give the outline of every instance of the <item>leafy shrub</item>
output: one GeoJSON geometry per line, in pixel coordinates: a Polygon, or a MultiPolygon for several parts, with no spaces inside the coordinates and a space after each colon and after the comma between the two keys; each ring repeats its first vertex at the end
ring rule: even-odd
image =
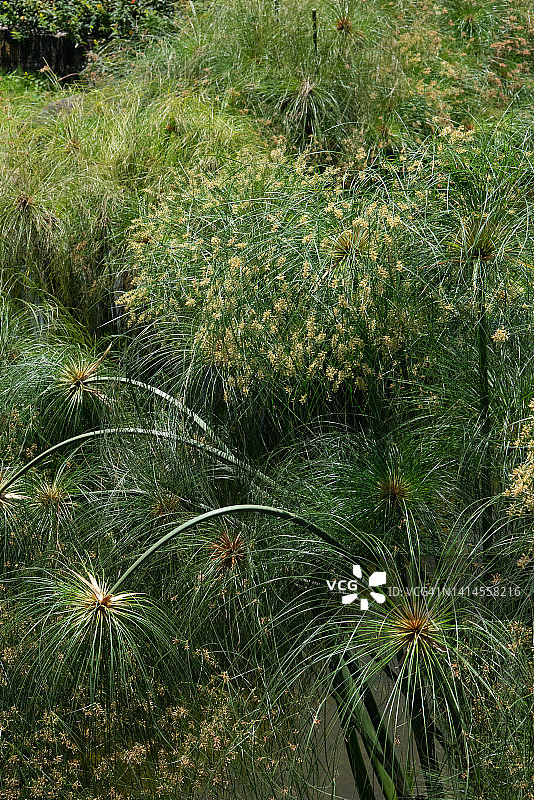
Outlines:
{"type": "MultiPolygon", "coordinates": [[[[274,160],[233,172],[225,168],[212,178],[196,174],[135,226],[131,251],[135,287],[120,299],[138,322],[154,320],[167,339],[176,338],[197,372],[220,376],[227,399],[271,392],[303,405],[322,394],[327,399],[346,386],[364,392],[377,385],[391,388],[416,376],[425,384],[452,366],[442,353],[454,343],[463,348],[477,319],[477,258],[490,260],[485,289],[491,331],[517,326],[527,311],[528,273],[528,216],[519,210],[530,168],[527,158],[501,153],[502,165],[495,161],[491,180],[486,178],[489,160],[483,138],[470,131],[449,129],[423,148],[408,150],[397,160],[374,161],[362,151],[350,190],[340,167],[329,168],[321,173],[308,166],[305,158],[292,162],[273,152],[274,160]]],[[[471,358],[476,359],[476,340],[471,336],[471,358]]]]}
{"type": "Polygon", "coordinates": [[[162,0],[105,0],[101,2],[94,0],[19,0],[14,2],[1,1],[0,6],[0,25],[8,27],[17,36],[23,37],[30,31],[36,30],[52,34],[65,33],[77,42],[87,43],[94,39],[100,39],[130,34],[139,28],[146,28],[154,25],[162,14],[172,15],[174,6],[162,0]]]}
{"type": "Polygon", "coordinates": [[[120,299],[138,321],[156,319],[166,330],[191,339],[194,367],[217,370],[224,379],[226,396],[254,394],[268,387],[304,404],[319,390],[331,395],[346,383],[364,390],[381,371],[393,370],[407,336],[417,337],[417,320],[412,315],[408,332],[405,305],[411,282],[400,258],[404,239],[396,206],[374,200],[372,187],[367,199],[342,192],[342,173],[335,167],[320,175],[302,159],[295,165],[274,150],[274,161],[254,164],[236,174],[224,169],[212,178],[193,177],[190,185],[183,185],[152,215],[136,224],[131,248],[135,287],[120,299]]]}

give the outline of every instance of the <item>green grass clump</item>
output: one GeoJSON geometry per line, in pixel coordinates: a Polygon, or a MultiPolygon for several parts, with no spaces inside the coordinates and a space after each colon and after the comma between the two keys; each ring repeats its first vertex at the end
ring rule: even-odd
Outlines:
{"type": "Polygon", "coordinates": [[[382,149],[397,148],[406,137],[419,141],[447,122],[471,124],[475,118],[498,120],[509,109],[528,108],[533,91],[529,60],[534,42],[528,10],[522,5],[490,2],[441,4],[414,2],[321,3],[316,10],[317,33],[314,37],[313,11],[315,3],[229,0],[225,3],[187,4],[175,35],[152,46],[131,66],[139,73],[160,74],[246,114],[253,114],[282,135],[292,147],[312,149],[331,157],[352,156],[362,144],[382,149]]]}
{"type": "Polygon", "coordinates": [[[94,330],[109,320],[114,293],[130,286],[116,281],[117,265],[123,259],[132,221],[145,213],[152,201],[167,197],[188,173],[212,177],[229,162],[237,169],[264,158],[273,146],[308,152],[325,165],[336,162],[347,172],[356,172],[362,154],[398,153],[406,143],[412,148],[448,124],[471,126],[475,116],[492,120],[512,111],[525,115],[531,93],[527,58],[532,40],[525,11],[481,3],[475,8],[452,5],[448,9],[422,4],[323,4],[317,11],[317,43],[314,38],[312,4],[277,3],[263,0],[251,4],[233,0],[223,4],[185,5],[172,34],[147,35],[136,52],[128,42],[117,42],[91,55],[80,85],[66,88],[56,79],[4,76],[2,83],[6,112],[0,125],[3,188],[0,194],[0,229],[7,246],[2,252],[2,275],[15,293],[34,300],[38,291],[56,296],[65,307],[80,309],[82,321],[94,330]],[[459,31],[455,18],[469,20],[459,31]]]}
{"type": "Polygon", "coordinates": [[[204,163],[208,170],[240,154],[263,150],[265,146],[254,125],[218,109],[207,101],[177,93],[161,92],[151,85],[123,82],[119,85],[86,93],[74,90],[42,92],[42,83],[5,77],[7,112],[0,125],[0,150],[2,154],[0,201],[1,282],[15,295],[34,299],[39,292],[56,297],[65,307],[77,309],[78,318],[93,329],[109,321],[117,272],[127,245],[131,222],[156,198],[163,198],[176,180],[195,164],[204,163]]]}

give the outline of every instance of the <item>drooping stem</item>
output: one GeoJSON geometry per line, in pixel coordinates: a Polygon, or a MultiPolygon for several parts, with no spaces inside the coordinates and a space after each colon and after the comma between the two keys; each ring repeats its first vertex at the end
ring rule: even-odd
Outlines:
{"type": "MultiPolygon", "coordinates": [[[[130,385],[147,390],[167,401],[169,404],[173,405],[193,421],[221,450],[217,450],[211,447],[213,454],[220,456],[224,455],[224,460],[248,471],[253,471],[251,467],[243,462],[241,459],[234,455],[224,442],[211,428],[203,419],[183,403],[180,399],[173,396],[152,385],[136,380],[120,376],[95,376],[86,380],[87,383],[97,383],[105,381],[130,385]]],[[[273,487],[277,484],[262,472],[258,471],[255,473],[266,483],[273,487]]],[[[206,445],[205,449],[210,449],[210,445],[206,445]]]]}
{"type": "Polygon", "coordinates": [[[104,376],[96,375],[85,380],[85,384],[107,382],[121,383],[145,389],[160,397],[176,407],[183,413],[194,421],[196,425],[220,445],[226,446],[222,442],[203,419],[179,399],[169,394],[154,386],[128,377],[118,376],[104,376]]]}
{"type": "MultiPolygon", "coordinates": [[[[60,442],[39,454],[0,484],[0,494],[5,494],[10,487],[21,477],[40,462],[56,452],[70,445],[80,445],[89,440],[110,435],[120,434],[133,435],[149,435],[159,438],[173,439],[187,446],[193,447],[215,457],[222,462],[242,468],[246,466],[238,459],[230,453],[221,451],[216,448],[194,439],[180,437],[167,431],[138,428],[109,428],[84,433],[60,442]]],[[[261,473],[257,473],[266,481],[271,482],[274,486],[274,481],[261,473]]]]}
{"type": "Polygon", "coordinates": [[[69,445],[81,444],[86,441],[108,435],[120,433],[131,434],[149,434],[162,437],[169,436],[168,432],[137,428],[109,428],[84,433],[59,442],[36,456],[0,485],[0,492],[4,493],[21,477],[32,468],[47,457],[69,445]]]}
{"type": "Polygon", "coordinates": [[[321,528],[308,520],[286,510],[267,506],[246,504],[223,507],[205,513],[185,522],[162,537],[139,557],[118,580],[110,590],[110,594],[115,594],[132,573],[164,545],[182,533],[206,521],[222,516],[240,513],[249,513],[262,514],[288,520],[308,530],[318,536],[321,540],[330,545],[339,553],[352,559],[352,555],[331,536],[321,528]]]}

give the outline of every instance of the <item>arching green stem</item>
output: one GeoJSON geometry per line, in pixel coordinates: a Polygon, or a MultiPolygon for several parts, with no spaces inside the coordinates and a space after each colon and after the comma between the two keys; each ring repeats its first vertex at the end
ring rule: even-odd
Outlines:
{"type": "MultiPolygon", "coordinates": [[[[62,441],[39,454],[0,485],[0,494],[4,494],[20,477],[41,461],[59,450],[71,444],[81,444],[88,440],[107,435],[121,434],[151,435],[155,437],[172,439],[206,452],[223,462],[242,468],[251,469],[230,453],[221,451],[216,448],[194,439],[180,437],[167,431],[137,428],[110,428],[87,432],[62,441]]],[[[274,481],[261,473],[257,473],[265,480],[274,485],[274,481]]]]}
{"type": "Polygon", "coordinates": [[[85,380],[86,384],[93,383],[110,382],[126,384],[147,390],[167,401],[169,404],[173,405],[190,418],[208,435],[221,446],[226,449],[226,447],[222,441],[202,418],[189,408],[179,399],[151,385],[131,378],[120,376],[104,376],[96,375],[85,380]]]}
{"type": "Polygon", "coordinates": [[[317,535],[321,540],[335,548],[339,553],[352,559],[352,555],[331,536],[318,526],[311,522],[291,512],[273,507],[257,505],[235,505],[216,509],[195,517],[172,530],[160,539],[141,555],[118,580],[110,590],[110,594],[115,594],[131,574],[153,554],[170,541],[180,534],[208,520],[222,516],[240,513],[258,513],[288,520],[304,528],[317,535]]]}
{"type": "Polygon", "coordinates": [[[44,451],[36,456],[0,485],[0,493],[4,493],[9,488],[21,477],[32,468],[47,457],[71,444],[82,443],[88,440],[97,438],[101,436],[109,435],[118,433],[133,434],[149,434],[162,437],[169,437],[169,433],[165,431],[157,431],[148,429],[134,428],[111,428],[87,432],[62,441],[44,451]]]}
{"type": "MultiPolygon", "coordinates": [[[[122,383],[145,389],[164,399],[193,420],[199,428],[205,432],[218,446],[220,450],[211,449],[212,453],[220,456],[224,455],[228,462],[240,467],[249,471],[253,471],[251,467],[234,455],[224,442],[210,427],[203,419],[185,405],[181,400],[149,384],[133,379],[120,376],[96,376],[86,380],[86,383],[97,383],[105,381],[109,382],[122,383]]],[[[275,482],[262,472],[258,471],[255,473],[265,482],[274,488],[275,482]]],[[[210,445],[205,448],[209,449],[210,445]]]]}

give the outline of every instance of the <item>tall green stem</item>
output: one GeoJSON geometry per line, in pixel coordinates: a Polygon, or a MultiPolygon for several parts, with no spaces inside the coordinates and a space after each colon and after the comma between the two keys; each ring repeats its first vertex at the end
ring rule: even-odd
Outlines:
{"type": "Polygon", "coordinates": [[[378,740],[388,764],[390,764],[393,771],[393,779],[398,793],[401,797],[408,796],[409,792],[408,782],[394,746],[390,738],[387,727],[385,723],[371,689],[367,684],[363,688],[363,701],[371,722],[377,733],[378,740]]]}
{"type": "MultiPolygon", "coordinates": [[[[332,692],[337,705],[341,723],[346,730],[347,753],[353,770],[353,774],[358,787],[362,780],[361,769],[361,763],[358,757],[358,751],[353,749],[354,745],[358,743],[358,733],[366,749],[374,771],[379,781],[381,790],[386,800],[396,800],[400,795],[393,779],[395,770],[384,753],[374,726],[368,714],[364,703],[353,681],[349,670],[343,659],[334,659],[334,668],[332,692]]],[[[407,785],[403,778],[401,786],[407,785]]]]}
{"type": "Polygon", "coordinates": [[[439,764],[436,754],[435,737],[435,724],[427,706],[421,684],[413,686],[412,699],[412,706],[410,712],[410,722],[428,794],[433,800],[438,800],[443,797],[443,789],[439,775],[440,771],[439,764]]]}
{"type": "Polygon", "coordinates": [[[490,442],[491,430],[489,373],[488,368],[488,351],[489,331],[485,297],[486,269],[484,261],[480,258],[477,263],[477,282],[476,286],[477,302],[477,328],[479,371],[479,406],[482,442],[482,457],[479,477],[480,499],[485,501],[480,520],[484,551],[490,550],[492,543],[491,531],[492,519],[491,507],[487,502],[491,495],[491,461],[490,442]]]}
{"type": "Polygon", "coordinates": [[[314,52],[316,58],[318,55],[318,39],[317,16],[317,11],[314,7],[312,10],[312,33],[314,52]]]}
{"type": "Polygon", "coordinates": [[[375,800],[375,795],[367,771],[361,748],[357,729],[353,722],[350,708],[347,704],[340,686],[341,681],[336,673],[334,677],[334,686],[332,690],[332,695],[335,701],[341,725],[345,732],[345,747],[351,770],[358,793],[359,800],[375,800]]]}

